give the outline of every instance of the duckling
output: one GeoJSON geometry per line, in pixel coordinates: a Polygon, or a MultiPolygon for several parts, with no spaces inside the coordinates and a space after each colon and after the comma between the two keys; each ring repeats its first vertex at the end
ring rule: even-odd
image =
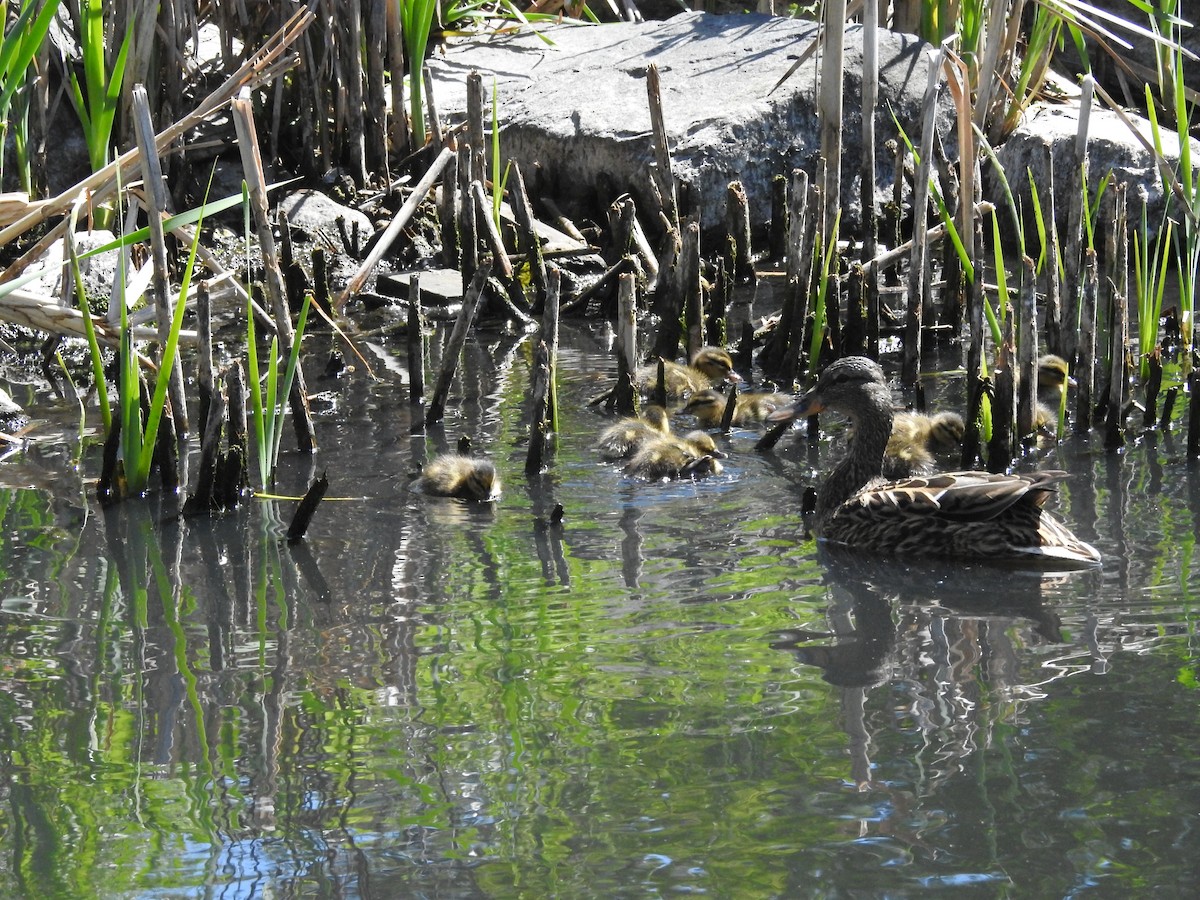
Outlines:
{"type": "Polygon", "coordinates": [[[610,461],[629,458],[634,455],[643,443],[654,438],[670,434],[670,427],[667,411],[662,406],[650,405],[637,417],[624,418],[604,430],[597,441],[596,447],[603,459],[610,461]]]}
{"type": "MultiPolygon", "coordinates": [[[[794,400],[787,395],[778,393],[750,393],[738,395],[735,401],[735,409],[731,424],[739,427],[763,422],[770,413],[790,405],[794,400]]],[[[714,427],[722,424],[728,398],[713,389],[707,389],[694,393],[682,412],[693,414],[704,427],[714,427]]]]}
{"type": "MultiPolygon", "coordinates": [[[[733,360],[729,353],[719,347],[702,347],[692,358],[690,365],[684,365],[664,360],[664,382],[668,401],[680,399],[724,381],[736,382],[741,379],[733,370],[733,360]]],[[[658,366],[656,362],[638,368],[634,374],[634,381],[639,390],[647,393],[656,387],[658,366]]]]}
{"type": "Polygon", "coordinates": [[[428,461],[413,483],[413,489],[429,495],[488,502],[498,500],[501,489],[501,480],[491,461],[447,452],[428,461]]]}
{"type": "Polygon", "coordinates": [[[882,467],[882,476],[890,480],[931,475],[938,469],[935,454],[949,454],[960,448],[965,432],[965,423],[959,414],[947,411],[931,415],[913,412],[898,412],[894,414],[891,434],[887,442],[882,467]]]}
{"type": "Polygon", "coordinates": [[[625,467],[626,475],[654,480],[682,478],[695,478],[722,473],[723,468],[718,459],[724,456],[717,448],[711,436],[702,431],[693,431],[681,437],[665,436],[646,441],[625,467]]]}
{"type": "Polygon", "coordinates": [[[1034,413],[1034,426],[1037,431],[1056,432],[1062,400],[1068,386],[1075,386],[1075,378],[1070,376],[1068,363],[1060,356],[1053,354],[1045,354],[1038,359],[1038,401],[1034,413]]]}

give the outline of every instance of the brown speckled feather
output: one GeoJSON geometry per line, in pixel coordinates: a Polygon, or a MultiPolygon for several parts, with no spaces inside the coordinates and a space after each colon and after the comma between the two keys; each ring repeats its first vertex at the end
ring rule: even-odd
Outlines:
{"type": "Polygon", "coordinates": [[[863,549],[904,556],[946,556],[994,560],[1035,559],[1047,565],[1093,565],[1101,559],[1096,549],[1080,540],[1042,507],[1065,473],[997,474],[982,472],[952,472],[888,483],[879,477],[892,423],[891,396],[878,365],[862,357],[849,357],[828,366],[815,387],[787,415],[806,415],[828,408],[850,415],[856,431],[848,455],[837,464],[818,493],[816,515],[818,533],[823,539],[863,549]]]}

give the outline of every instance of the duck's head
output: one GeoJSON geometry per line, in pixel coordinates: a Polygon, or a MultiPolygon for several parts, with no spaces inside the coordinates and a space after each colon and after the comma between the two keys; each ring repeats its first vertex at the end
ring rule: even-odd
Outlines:
{"type": "Polygon", "coordinates": [[[740,381],[740,377],[733,371],[734,365],[731,355],[723,349],[716,347],[702,347],[693,357],[691,361],[691,367],[702,373],[715,383],[724,381],[735,382],[740,381]]]}
{"type": "Polygon", "coordinates": [[[667,411],[663,406],[656,404],[651,404],[642,410],[640,417],[644,424],[653,430],[666,435],[670,432],[669,415],[667,411]]]}
{"type": "Polygon", "coordinates": [[[719,422],[725,410],[727,398],[715,390],[709,389],[693,394],[683,409],[684,413],[693,415],[702,422],[719,422]]]}
{"type": "Polygon", "coordinates": [[[1065,385],[1075,385],[1075,379],[1070,376],[1068,363],[1060,356],[1053,354],[1047,354],[1040,357],[1038,361],[1038,382],[1039,390],[1046,388],[1053,390],[1059,390],[1065,385]]]}
{"type": "Polygon", "coordinates": [[[458,496],[467,499],[486,502],[493,501],[499,498],[502,486],[500,478],[493,463],[487,460],[475,459],[469,461],[469,465],[463,467],[463,477],[461,486],[458,496]]]}
{"type": "Polygon", "coordinates": [[[860,413],[881,403],[890,411],[890,393],[882,370],[877,363],[865,357],[851,356],[835,361],[822,372],[815,386],[794,404],[774,411],[768,416],[768,420],[776,422],[805,417],[830,409],[858,418],[860,413]]]}
{"type": "Polygon", "coordinates": [[[701,429],[684,434],[683,440],[700,454],[714,458],[724,458],[725,454],[718,449],[711,435],[701,429]]]}
{"type": "Polygon", "coordinates": [[[931,417],[930,424],[930,438],[934,448],[940,450],[949,451],[960,447],[965,436],[966,427],[962,416],[953,412],[940,412],[931,417]]]}

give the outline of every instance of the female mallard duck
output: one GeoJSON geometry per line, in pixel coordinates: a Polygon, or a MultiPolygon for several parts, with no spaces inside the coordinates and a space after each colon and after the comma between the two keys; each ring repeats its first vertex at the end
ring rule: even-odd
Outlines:
{"type": "Polygon", "coordinates": [[[722,473],[722,466],[718,459],[724,456],[717,448],[711,436],[702,431],[693,431],[681,437],[664,436],[646,441],[625,467],[626,475],[653,480],[684,478],[695,478],[722,473]]]}
{"type": "MultiPolygon", "coordinates": [[[[710,388],[724,381],[736,381],[740,380],[733,370],[734,366],[732,358],[728,352],[719,347],[702,347],[693,357],[689,365],[682,365],[674,362],[664,361],[664,384],[668,401],[681,399],[693,393],[710,388]]],[[[637,368],[634,377],[635,385],[643,392],[650,392],[657,386],[658,362],[637,368]]]]}
{"type": "Polygon", "coordinates": [[[649,440],[670,434],[670,428],[668,414],[664,407],[656,405],[650,405],[637,417],[624,418],[604,430],[597,441],[596,448],[603,459],[611,461],[628,458],[634,455],[643,443],[649,440]]]}
{"type": "Polygon", "coordinates": [[[502,482],[491,461],[450,453],[440,455],[427,462],[413,484],[414,489],[428,495],[448,497],[477,501],[493,501],[499,498],[502,482]]]}
{"type": "Polygon", "coordinates": [[[1056,432],[1062,400],[1069,385],[1075,385],[1075,380],[1070,376],[1068,363],[1060,356],[1053,354],[1047,354],[1039,357],[1037,380],[1037,405],[1034,412],[1034,426],[1036,430],[1056,432]]]}
{"type": "MultiPolygon", "coordinates": [[[[793,401],[791,397],[778,393],[747,393],[737,395],[731,425],[739,427],[763,422],[775,410],[790,406],[793,401]]],[[[694,415],[703,427],[715,427],[721,425],[725,413],[728,397],[710,388],[694,393],[682,411],[694,415]]]]}
{"type": "Polygon", "coordinates": [[[891,434],[886,445],[882,470],[883,477],[893,479],[929,475],[936,471],[936,460],[934,454],[952,452],[960,446],[965,433],[965,424],[961,416],[952,412],[943,412],[932,415],[910,412],[901,412],[894,415],[891,434]]]}
{"type": "Polygon", "coordinates": [[[818,492],[815,511],[816,533],[825,540],[865,550],[903,556],[946,556],[984,560],[1021,560],[1068,566],[1093,565],[1101,560],[1097,550],[1077,538],[1042,506],[1064,473],[1000,474],[957,472],[893,482],[884,481],[880,476],[893,418],[891,394],[879,365],[864,357],[847,357],[828,366],[815,386],[790,409],[777,412],[773,417],[808,416],[829,408],[849,416],[856,430],[847,455],[836,465],[818,492]]]}

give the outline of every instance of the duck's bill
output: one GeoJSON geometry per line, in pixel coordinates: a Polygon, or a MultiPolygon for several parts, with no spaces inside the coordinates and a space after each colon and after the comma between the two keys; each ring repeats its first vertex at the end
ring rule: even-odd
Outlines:
{"type": "Polygon", "coordinates": [[[806,395],[794,404],[772,411],[767,417],[768,421],[778,423],[806,417],[816,414],[824,410],[825,406],[815,394],[811,393],[806,395]]]}

